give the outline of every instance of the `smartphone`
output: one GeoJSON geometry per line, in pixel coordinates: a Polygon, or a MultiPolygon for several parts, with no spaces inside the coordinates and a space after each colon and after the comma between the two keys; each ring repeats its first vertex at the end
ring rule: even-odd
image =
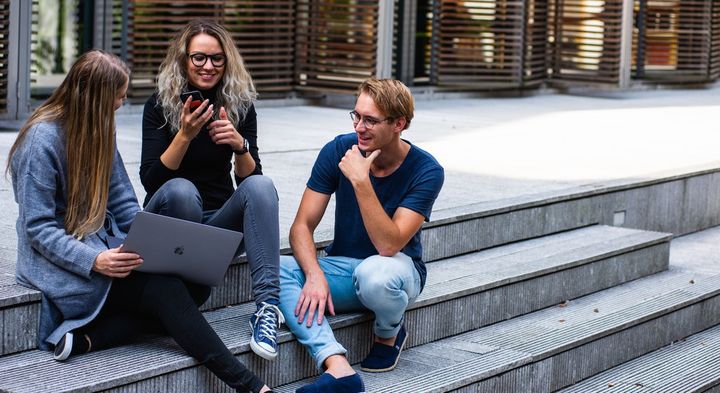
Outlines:
{"type": "Polygon", "coordinates": [[[181,93],[181,102],[184,104],[188,97],[192,97],[192,100],[190,104],[190,110],[191,112],[201,105],[204,99],[200,91],[194,90],[190,91],[186,91],[181,93]]]}

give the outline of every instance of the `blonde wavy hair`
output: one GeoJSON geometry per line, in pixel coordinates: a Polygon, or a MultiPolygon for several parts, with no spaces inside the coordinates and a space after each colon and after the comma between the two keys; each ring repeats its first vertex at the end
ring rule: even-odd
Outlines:
{"type": "Polygon", "coordinates": [[[225,106],[230,122],[236,124],[245,117],[249,108],[258,96],[251,78],[245,67],[244,62],[229,32],[222,26],[214,21],[204,20],[193,20],[177,33],[171,42],[166,56],[160,66],[157,86],[158,102],[162,109],[166,122],[170,124],[171,132],[176,133],[180,128],[183,103],[180,98],[180,94],[184,91],[188,82],[187,66],[188,58],[187,50],[192,38],[199,34],[208,34],[218,40],[226,57],[224,76],[217,84],[221,85],[217,92],[215,107],[225,106]]]}
{"type": "Polygon", "coordinates": [[[61,84],[41,106],[36,109],[21,129],[8,155],[8,171],[13,156],[22,144],[29,130],[33,125],[43,122],[58,122],[65,134],[66,163],[67,167],[66,192],[67,205],[64,220],[66,232],[79,239],[100,229],[104,222],[109,194],[109,187],[115,150],[115,103],[129,79],[130,71],[127,65],[120,59],[114,55],[101,50],[92,50],[80,56],[74,64],[61,84]]]}

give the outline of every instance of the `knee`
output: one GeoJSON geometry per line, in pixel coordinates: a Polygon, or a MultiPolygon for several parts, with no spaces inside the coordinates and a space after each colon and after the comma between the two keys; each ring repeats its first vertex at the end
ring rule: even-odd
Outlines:
{"type": "Polygon", "coordinates": [[[379,255],[375,255],[366,259],[357,267],[353,273],[353,283],[355,286],[355,292],[366,307],[372,308],[376,306],[381,307],[386,300],[400,296],[402,297],[408,284],[408,280],[412,280],[412,272],[407,269],[414,269],[411,261],[408,265],[404,260],[393,257],[384,257],[379,255]]]}
{"type": "Polygon", "coordinates": [[[194,184],[190,181],[184,178],[176,178],[169,180],[161,186],[160,190],[162,190],[168,197],[173,198],[187,198],[195,195],[199,195],[198,191],[194,184]]]}
{"type": "Polygon", "coordinates": [[[175,178],[166,182],[157,192],[162,198],[160,211],[158,213],[182,219],[198,222],[202,220],[202,199],[199,192],[193,183],[186,179],[182,178],[175,178]]]}
{"type": "Polygon", "coordinates": [[[391,258],[379,256],[373,256],[365,260],[357,267],[353,273],[353,281],[357,295],[362,298],[366,298],[381,297],[388,294],[390,290],[399,288],[401,285],[399,277],[394,270],[388,268],[394,262],[391,258]]]}
{"type": "Polygon", "coordinates": [[[269,177],[261,175],[255,175],[247,178],[242,182],[238,188],[240,190],[246,194],[248,200],[257,203],[264,202],[271,206],[277,206],[278,200],[277,192],[273,182],[269,177]]]}

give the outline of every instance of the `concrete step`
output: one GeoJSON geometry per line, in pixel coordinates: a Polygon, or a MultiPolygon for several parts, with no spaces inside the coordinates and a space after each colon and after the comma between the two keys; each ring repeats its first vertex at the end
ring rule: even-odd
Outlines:
{"type": "MultiPolygon", "coordinates": [[[[668,262],[669,235],[658,233],[602,226],[593,226],[443,260],[428,265],[429,275],[426,289],[407,314],[407,326],[411,334],[408,347],[416,346],[513,317],[575,297],[665,270],[668,262]],[[444,321],[432,325],[426,321],[444,321]]],[[[170,339],[153,337],[135,344],[76,357],[63,364],[54,362],[49,354],[32,351],[0,358],[0,391],[17,392],[66,391],[201,391],[212,392],[224,390],[216,379],[174,345],[170,339]]],[[[254,306],[248,303],[238,306],[224,308],[206,313],[207,318],[228,346],[244,363],[257,372],[273,387],[316,374],[315,368],[305,351],[284,327],[279,335],[280,355],[276,362],[265,362],[250,352],[247,319],[254,306]]],[[[350,360],[356,362],[369,350],[371,333],[371,315],[356,313],[329,318],[337,337],[350,350],[350,360]]]]}
{"type": "Polygon", "coordinates": [[[695,393],[720,390],[720,325],[701,332],[618,366],[560,391],[562,393],[627,392],[678,392],[695,393]]]}
{"type": "MultiPolygon", "coordinates": [[[[536,193],[524,193],[517,197],[491,200],[472,204],[441,209],[433,212],[433,220],[425,224],[422,235],[424,248],[423,259],[428,262],[596,224],[602,224],[672,233],[676,235],[689,233],[720,224],[720,199],[708,196],[720,194],[720,171],[714,166],[703,166],[695,169],[676,170],[654,175],[646,179],[624,179],[536,193]]],[[[0,356],[36,348],[36,329],[39,311],[40,293],[20,286],[14,280],[16,254],[14,222],[5,227],[8,237],[0,240],[0,333],[0,356]]],[[[205,311],[249,301],[251,297],[248,266],[243,257],[239,258],[229,268],[224,284],[218,287],[205,305],[205,311]]],[[[332,214],[328,214],[315,237],[319,248],[325,245],[332,239],[332,232],[328,226],[332,221],[332,214]]],[[[281,241],[281,253],[289,253],[288,240],[284,237],[281,241]]],[[[137,173],[137,169],[129,168],[129,173],[137,173]]]]}
{"type": "MultiPolygon", "coordinates": [[[[18,285],[12,276],[3,274],[0,278],[0,316],[0,331],[5,332],[0,345],[0,356],[36,348],[36,327],[38,323],[41,296],[39,292],[18,285]]],[[[559,226],[546,225],[526,231],[507,233],[489,243],[479,241],[478,237],[484,235],[475,231],[466,232],[468,221],[457,219],[442,226],[433,226],[428,234],[423,233],[425,240],[425,260],[431,262],[494,246],[565,230],[585,225],[583,220],[571,220],[559,226]],[[468,248],[464,243],[471,243],[473,247],[468,248]]],[[[223,284],[214,289],[210,298],[203,309],[210,310],[231,305],[241,304],[251,300],[251,287],[249,266],[244,255],[235,260],[229,268],[223,284]]],[[[477,217],[470,216],[466,219],[477,225],[477,217]]],[[[280,251],[285,254],[292,252],[286,247],[280,251]]],[[[327,240],[318,243],[319,248],[327,244],[327,240]]]]}
{"type": "MultiPolygon", "coordinates": [[[[555,391],[720,323],[720,275],[699,278],[694,272],[668,271],[609,289],[533,313],[404,351],[396,370],[389,373],[376,374],[362,373],[368,392],[416,393],[445,392],[542,392],[555,391]]],[[[277,392],[292,392],[297,387],[312,380],[308,379],[276,388],[277,392]]]]}

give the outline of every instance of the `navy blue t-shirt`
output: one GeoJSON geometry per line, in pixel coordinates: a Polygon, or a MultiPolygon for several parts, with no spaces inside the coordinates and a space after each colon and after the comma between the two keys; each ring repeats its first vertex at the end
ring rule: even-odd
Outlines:
{"type": "MultiPolygon", "coordinates": [[[[344,155],[358,141],[355,132],[338,136],[322,148],[313,167],[307,186],[317,192],[330,195],[336,193],[335,221],[334,226],[334,240],[326,249],[328,256],[343,256],[362,259],[378,254],[366,231],[352,185],[342,173],[338,165],[344,155]]],[[[370,174],[370,179],[375,193],[388,216],[392,217],[398,207],[404,207],[425,216],[425,221],[429,221],[433,204],[441,189],[444,179],[444,170],[430,154],[412,144],[405,159],[395,172],[385,177],[376,177],[370,174]]],[[[421,278],[421,286],[424,287],[427,273],[422,257],[421,230],[418,231],[401,251],[412,258],[421,278]]]]}

